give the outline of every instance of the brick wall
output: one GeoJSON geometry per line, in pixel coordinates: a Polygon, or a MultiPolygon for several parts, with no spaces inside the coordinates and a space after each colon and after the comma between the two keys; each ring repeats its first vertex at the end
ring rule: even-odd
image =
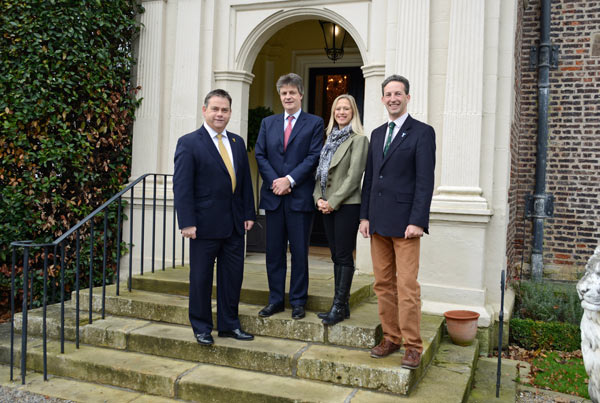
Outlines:
{"type": "MultiPolygon", "coordinates": [[[[544,234],[544,276],[555,279],[576,279],[594,249],[600,242],[600,55],[592,54],[593,39],[600,37],[600,0],[551,0],[551,41],[560,48],[559,69],[550,71],[549,141],[547,165],[547,192],[554,194],[554,218],[546,220],[544,234]]],[[[531,256],[532,226],[530,220],[523,221],[525,194],[533,194],[536,159],[537,119],[537,71],[529,70],[529,55],[531,46],[539,43],[540,0],[530,0],[524,10],[520,0],[518,30],[515,38],[517,63],[515,74],[515,111],[511,133],[511,176],[509,192],[510,220],[507,237],[507,256],[512,277],[521,273],[521,259],[524,258],[523,277],[528,277],[528,265],[531,256]]]]}

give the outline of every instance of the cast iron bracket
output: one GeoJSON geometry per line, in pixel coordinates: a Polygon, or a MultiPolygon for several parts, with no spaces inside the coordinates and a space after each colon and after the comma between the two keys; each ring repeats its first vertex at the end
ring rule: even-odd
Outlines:
{"type": "Polygon", "coordinates": [[[541,62],[540,48],[543,46],[550,46],[551,51],[549,55],[549,66],[552,71],[558,69],[559,49],[558,45],[541,45],[539,46],[533,46],[530,48],[529,67],[531,71],[535,70],[541,62]]]}
{"type": "Polygon", "coordinates": [[[551,194],[545,193],[540,195],[526,195],[526,203],[525,218],[550,218],[554,216],[554,196],[551,194]]]}

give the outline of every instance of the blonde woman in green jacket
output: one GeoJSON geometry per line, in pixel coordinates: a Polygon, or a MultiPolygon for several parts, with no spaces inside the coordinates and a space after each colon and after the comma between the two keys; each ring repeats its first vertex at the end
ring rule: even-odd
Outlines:
{"type": "Polygon", "coordinates": [[[326,132],[327,138],[322,150],[316,174],[316,182],[313,195],[316,206],[321,212],[334,266],[335,287],[333,304],[329,312],[318,314],[324,324],[333,325],[349,317],[349,294],[355,267],[354,266],[353,252],[356,246],[356,236],[359,225],[359,219],[361,195],[361,181],[366,165],[368,146],[368,139],[364,136],[356,101],[351,95],[345,94],[337,97],[333,102],[330,120],[326,132]]]}

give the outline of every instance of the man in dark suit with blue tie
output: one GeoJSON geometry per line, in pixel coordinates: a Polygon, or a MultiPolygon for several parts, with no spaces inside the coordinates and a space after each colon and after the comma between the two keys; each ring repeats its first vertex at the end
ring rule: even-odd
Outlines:
{"type": "Polygon", "coordinates": [[[242,331],[238,317],[238,309],[244,266],[244,233],[253,226],[255,218],[254,200],[246,147],[241,137],[225,130],[231,116],[231,97],[225,90],[217,89],[207,93],[202,110],[205,121],[202,127],[179,138],[175,153],[175,165],[173,183],[174,199],[179,225],[183,236],[190,239],[190,270],[189,317],[197,342],[203,345],[210,345],[214,343],[211,333],[213,326],[211,304],[214,264],[217,258],[217,325],[219,337],[230,337],[240,340],[253,340],[253,335],[242,331]]]}
{"type": "Polygon", "coordinates": [[[371,252],[375,279],[374,290],[378,298],[378,309],[384,336],[380,344],[371,349],[371,356],[375,358],[384,357],[398,350],[404,341],[405,353],[401,363],[404,368],[414,369],[419,367],[423,348],[420,332],[421,304],[418,279],[420,239],[428,231],[429,215],[434,183],[435,151],[435,133],[432,127],[411,117],[407,112],[407,105],[410,100],[408,79],[398,75],[392,75],[382,82],[382,101],[388,111],[388,122],[372,131],[363,185],[359,231],[365,237],[371,237],[371,252]]]}
{"type": "Polygon", "coordinates": [[[255,149],[256,158],[263,183],[260,195],[260,207],[266,211],[267,238],[266,247],[266,262],[270,294],[268,304],[258,313],[262,317],[267,317],[284,310],[285,284],[287,268],[286,253],[289,240],[291,254],[291,274],[289,296],[289,301],[292,308],[292,318],[301,320],[305,315],[305,306],[308,295],[308,252],[310,231],[315,208],[312,196],[315,181],[314,171],[318,163],[324,135],[322,118],[301,111],[301,103],[304,92],[302,78],[296,74],[290,73],[279,78],[276,85],[285,113],[267,117],[262,121],[255,149]]]}

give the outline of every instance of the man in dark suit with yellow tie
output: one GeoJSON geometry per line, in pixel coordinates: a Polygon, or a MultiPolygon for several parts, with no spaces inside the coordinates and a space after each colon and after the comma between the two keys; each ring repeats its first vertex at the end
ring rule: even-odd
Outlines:
{"type": "Polygon", "coordinates": [[[421,305],[419,284],[417,280],[419,265],[420,239],[428,231],[429,215],[434,183],[435,151],[435,133],[432,127],[411,117],[406,110],[410,100],[408,79],[398,75],[393,75],[386,78],[382,84],[382,101],[388,113],[388,122],[372,131],[363,186],[359,230],[364,237],[371,237],[371,252],[375,279],[374,290],[378,298],[378,309],[383,331],[383,340],[370,351],[373,358],[384,357],[398,350],[404,343],[405,353],[401,363],[404,368],[414,369],[419,366],[423,347],[420,331],[421,305]]]}
{"type": "Polygon", "coordinates": [[[244,264],[244,233],[252,228],[255,218],[254,198],[245,143],[241,137],[225,130],[231,116],[231,97],[225,90],[217,89],[207,93],[202,110],[205,121],[202,127],[180,138],[175,152],[175,165],[173,183],[174,199],[179,225],[183,236],[190,239],[190,268],[189,319],[198,343],[209,346],[215,342],[211,334],[213,326],[211,304],[214,264],[217,258],[217,325],[219,337],[230,337],[240,340],[253,340],[253,335],[242,331],[238,317],[238,309],[244,264]]]}
{"type": "Polygon", "coordinates": [[[315,181],[314,172],[320,156],[324,135],[322,118],[307,113],[301,110],[301,103],[304,91],[302,78],[296,74],[290,73],[279,78],[276,85],[285,113],[267,117],[262,121],[255,149],[257,163],[263,182],[260,195],[260,208],[266,210],[266,262],[269,286],[269,302],[258,314],[262,317],[267,317],[284,310],[285,285],[287,266],[286,253],[289,240],[291,254],[291,274],[289,296],[293,319],[302,319],[305,315],[305,306],[308,295],[308,251],[310,231],[315,208],[312,196],[315,181]]]}

